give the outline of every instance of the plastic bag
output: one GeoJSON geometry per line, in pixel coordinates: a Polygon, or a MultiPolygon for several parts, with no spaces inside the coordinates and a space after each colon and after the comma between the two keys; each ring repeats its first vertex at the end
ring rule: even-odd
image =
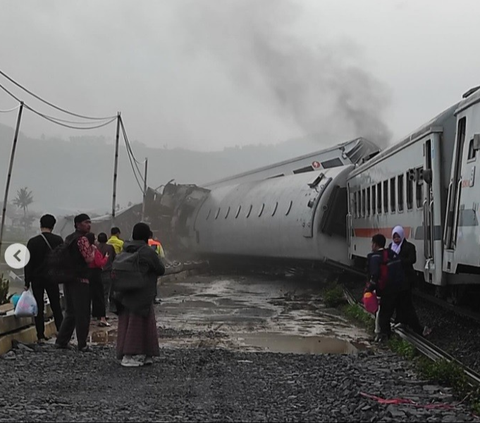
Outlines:
{"type": "Polygon", "coordinates": [[[23,292],[18,301],[15,309],[14,313],[16,317],[32,317],[37,316],[38,312],[38,307],[35,299],[31,291],[29,290],[23,292]]]}
{"type": "Polygon", "coordinates": [[[370,313],[374,314],[377,312],[378,308],[378,299],[375,293],[373,292],[368,292],[368,291],[364,293],[363,298],[362,300],[366,310],[370,313]]]}

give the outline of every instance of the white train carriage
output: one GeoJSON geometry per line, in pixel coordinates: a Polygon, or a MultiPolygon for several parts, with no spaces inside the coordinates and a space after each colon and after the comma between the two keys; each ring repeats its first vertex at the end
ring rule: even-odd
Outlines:
{"type": "Polygon", "coordinates": [[[457,127],[457,132],[453,157],[450,182],[448,188],[448,199],[446,221],[444,232],[444,247],[445,245],[443,268],[445,272],[463,275],[460,282],[475,283],[480,283],[480,253],[479,249],[480,239],[480,229],[478,216],[480,200],[480,182],[478,172],[476,172],[480,147],[480,87],[476,87],[465,94],[465,100],[461,101],[456,111],[457,127]],[[467,279],[466,274],[473,275],[467,279]]]}
{"type": "Polygon", "coordinates": [[[371,250],[371,237],[377,233],[383,233],[389,241],[393,227],[400,224],[404,227],[406,236],[417,248],[416,270],[424,273],[424,277],[427,282],[440,286],[446,283],[442,270],[443,245],[442,236],[448,184],[455,141],[455,110],[458,105],[454,105],[401,141],[385,150],[368,162],[355,169],[348,178],[349,210],[347,217],[349,258],[365,258],[371,250]]]}
{"type": "Polygon", "coordinates": [[[198,207],[193,220],[191,239],[193,250],[203,256],[210,257],[234,256],[248,258],[277,259],[320,261],[333,261],[347,265],[351,264],[345,247],[346,237],[346,229],[345,218],[347,210],[346,179],[354,166],[348,165],[324,170],[320,172],[312,172],[221,187],[211,191],[203,203],[198,207]]]}

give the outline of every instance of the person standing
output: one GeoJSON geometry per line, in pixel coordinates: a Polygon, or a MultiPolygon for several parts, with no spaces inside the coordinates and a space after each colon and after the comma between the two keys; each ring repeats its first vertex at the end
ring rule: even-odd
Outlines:
{"type": "Polygon", "coordinates": [[[103,233],[99,233],[97,238],[98,244],[97,248],[105,258],[108,254],[108,259],[106,263],[102,269],[102,276],[101,274],[103,288],[105,305],[106,309],[108,309],[111,297],[111,275],[112,263],[115,258],[116,254],[114,249],[112,245],[107,245],[107,234],[103,233]]]}
{"type": "MultiPolygon", "coordinates": [[[[138,254],[138,264],[143,280],[139,289],[122,293],[114,292],[115,301],[118,305],[118,317],[117,358],[121,361],[121,365],[127,367],[136,367],[144,365],[153,364],[153,357],[159,355],[158,337],[153,303],[154,301],[158,277],[164,274],[165,268],[158,256],[148,245],[150,227],[144,223],[138,223],[133,227],[132,241],[125,242],[124,251],[116,257],[116,261],[126,254],[138,254]]],[[[112,267],[115,275],[115,261],[112,267]]]]}
{"type": "Polygon", "coordinates": [[[94,260],[89,263],[89,280],[91,303],[91,313],[92,317],[97,319],[99,327],[107,327],[111,325],[106,320],[106,307],[104,295],[104,289],[102,281],[102,268],[105,266],[109,259],[108,253],[104,256],[98,249],[95,244],[95,235],[91,232],[86,234],[86,237],[94,250],[94,260]]]}
{"type": "Polygon", "coordinates": [[[377,234],[372,237],[372,252],[367,256],[369,280],[366,290],[370,292],[375,291],[378,297],[381,297],[380,306],[378,313],[378,320],[380,332],[376,338],[377,341],[382,342],[386,341],[391,335],[391,328],[390,321],[397,307],[402,296],[405,292],[405,281],[401,262],[397,254],[391,250],[385,248],[386,242],[385,236],[381,234],[377,234]]]}
{"type": "Polygon", "coordinates": [[[64,284],[64,291],[66,302],[65,316],[56,340],[55,347],[62,349],[70,349],[69,342],[75,329],[78,343],[78,350],[82,352],[89,352],[90,349],[87,344],[87,340],[90,322],[90,305],[89,274],[89,265],[94,259],[94,250],[85,235],[90,232],[91,226],[91,222],[90,218],[86,213],[75,216],[74,220],[75,232],[71,234],[65,239],[66,247],[66,251],[73,264],[73,279],[64,284]]]}
{"type": "Polygon", "coordinates": [[[112,227],[111,230],[111,235],[107,242],[108,245],[112,245],[114,249],[116,254],[119,254],[122,250],[124,242],[121,238],[120,240],[121,233],[120,229],[117,227],[112,227]]]}
{"type": "Polygon", "coordinates": [[[405,237],[403,226],[396,226],[392,231],[392,241],[388,247],[400,257],[405,279],[405,290],[399,297],[396,312],[396,322],[410,326],[417,334],[422,335],[427,334],[428,328],[422,328],[413,304],[412,295],[412,291],[416,275],[413,266],[416,262],[416,249],[414,244],[407,241],[405,237]]]}
{"type": "Polygon", "coordinates": [[[63,243],[63,239],[59,236],[52,233],[56,223],[56,218],[48,213],[40,218],[40,228],[41,234],[30,239],[27,244],[27,248],[30,254],[30,259],[24,269],[25,283],[25,291],[31,287],[38,306],[38,313],[35,317],[35,324],[38,342],[41,343],[48,339],[45,335],[44,308],[44,293],[47,292],[57,331],[59,331],[63,320],[63,316],[60,301],[59,285],[48,278],[48,256],[51,251],[63,243]]]}

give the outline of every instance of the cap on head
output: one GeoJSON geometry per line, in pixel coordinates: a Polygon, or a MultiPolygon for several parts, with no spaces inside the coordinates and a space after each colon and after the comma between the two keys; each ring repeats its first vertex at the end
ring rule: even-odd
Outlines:
{"type": "Polygon", "coordinates": [[[90,220],[90,218],[87,214],[83,213],[78,215],[74,217],[74,224],[76,228],[76,225],[85,221],[90,220]]]}
{"type": "Polygon", "coordinates": [[[56,220],[54,216],[49,214],[45,214],[47,215],[43,215],[40,219],[40,227],[54,230],[53,229],[56,223],[56,220]]]}

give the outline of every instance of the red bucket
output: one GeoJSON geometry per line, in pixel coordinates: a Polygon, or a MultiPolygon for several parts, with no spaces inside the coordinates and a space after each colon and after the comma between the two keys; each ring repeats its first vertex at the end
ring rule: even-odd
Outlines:
{"type": "Polygon", "coordinates": [[[378,308],[378,299],[375,293],[373,292],[365,292],[363,296],[363,303],[367,312],[374,314],[377,312],[378,308]]]}

